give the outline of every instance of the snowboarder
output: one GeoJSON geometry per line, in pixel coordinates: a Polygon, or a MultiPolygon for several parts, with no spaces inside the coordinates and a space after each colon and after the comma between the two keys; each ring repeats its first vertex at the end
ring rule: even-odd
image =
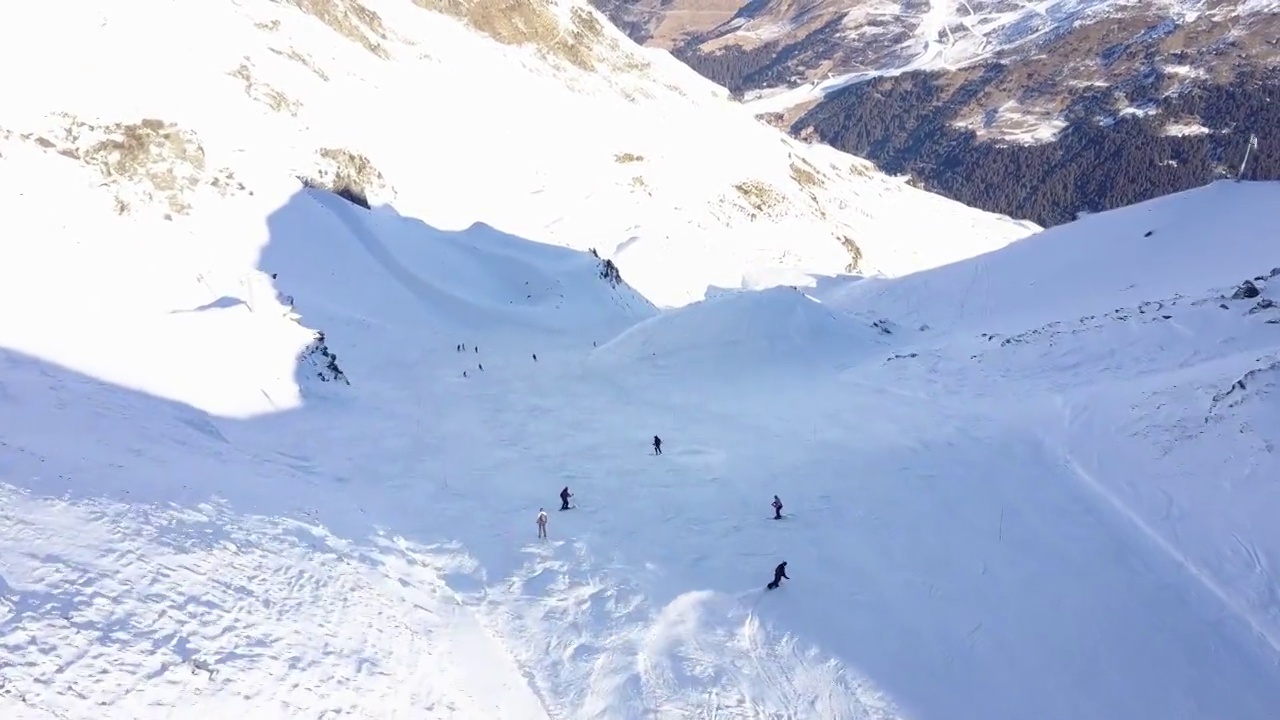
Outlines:
{"type": "Polygon", "coordinates": [[[538,534],[539,539],[547,537],[546,527],[548,519],[548,516],[544,508],[540,508],[537,518],[538,534]]]}
{"type": "Polygon", "coordinates": [[[569,488],[567,486],[562,489],[560,494],[560,498],[562,501],[561,511],[570,509],[569,498],[574,496],[569,492],[569,488]]]}
{"type": "Polygon", "coordinates": [[[787,561],[784,561],[775,568],[773,581],[767,585],[767,589],[774,589],[779,587],[781,579],[791,579],[786,574],[787,561]]]}
{"type": "Polygon", "coordinates": [[[662,442],[659,436],[655,435],[653,439],[653,446],[655,455],[662,455],[662,450],[661,448],[662,442]]]}
{"type": "Polygon", "coordinates": [[[782,519],[781,512],[783,505],[778,496],[774,494],[773,499],[772,506],[775,511],[775,515],[773,519],[782,519]]]}

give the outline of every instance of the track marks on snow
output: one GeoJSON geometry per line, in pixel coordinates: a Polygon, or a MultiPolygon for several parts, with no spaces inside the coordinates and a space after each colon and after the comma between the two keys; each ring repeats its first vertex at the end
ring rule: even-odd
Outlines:
{"type": "Polygon", "coordinates": [[[1280,653],[1280,639],[1255,616],[1254,612],[1165,537],[1154,529],[1132,508],[1117,497],[1115,493],[1091,474],[1064,448],[1062,455],[1064,465],[1100,500],[1115,511],[1137,530],[1223,603],[1223,605],[1250,627],[1254,634],[1268,644],[1274,652],[1280,653]]]}
{"type": "Polygon", "coordinates": [[[501,638],[554,717],[591,718],[712,717],[723,719],[776,717],[895,718],[886,699],[836,661],[800,644],[793,636],[778,633],[751,611],[763,591],[752,590],[734,595],[703,589],[684,592],[664,601],[647,593],[648,577],[623,578],[620,570],[592,556],[584,544],[567,542],[535,543],[523,549],[524,561],[512,575],[467,598],[495,637],[501,638]]]}
{"type": "Polygon", "coordinates": [[[448,547],[415,556],[387,540],[356,544],[335,538],[322,528],[289,520],[239,516],[213,503],[187,509],[36,498],[0,482],[0,655],[7,658],[1,693],[28,708],[67,718],[99,717],[104,704],[123,716],[136,717],[176,710],[225,718],[244,711],[280,717],[416,713],[432,707],[435,717],[496,716],[524,691],[514,666],[500,673],[502,654],[439,578],[443,571],[466,562],[448,547]],[[475,666],[456,657],[462,650],[496,672],[484,682],[459,676],[457,669],[475,666]],[[41,553],[41,547],[58,547],[57,553],[41,553]]]}
{"type": "Polygon", "coordinates": [[[1280,618],[1280,585],[1267,557],[1254,543],[1233,532],[1231,535],[1236,545],[1233,587],[1240,588],[1244,593],[1248,602],[1248,607],[1265,616],[1265,625],[1274,626],[1280,618]]]}

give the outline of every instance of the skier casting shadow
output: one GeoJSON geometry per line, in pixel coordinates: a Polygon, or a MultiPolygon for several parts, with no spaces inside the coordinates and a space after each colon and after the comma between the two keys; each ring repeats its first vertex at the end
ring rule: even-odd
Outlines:
{"type": "Polygon", "coordinates": [[[791,579],[786,574],[787,561],[784,561],[775,568],[773,581],[767,585],[767,589],[776,589],[780,584],[781,579],[791,579]]]}
{"type": "Polygon", "coordinates": [[[655,455],[662,455],[662,448],[661,450],[662,443],[661,439],[656,434],[653,439],[653,446],[655,455]]]}
{"type": "Polygon", "coordinates": [[[560,498],[562,502],[561,511],[571,509],[568,499],[574,496],[569,492],[569,488],[567,486],[562,489],[560,494],[560,498]]]}

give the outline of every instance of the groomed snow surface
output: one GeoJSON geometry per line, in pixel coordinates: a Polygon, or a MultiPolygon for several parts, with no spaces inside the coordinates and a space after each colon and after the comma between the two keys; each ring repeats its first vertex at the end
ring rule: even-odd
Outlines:
{"type": "Polygon", "coordinates": [[[661,314],[625,284],[611,286],[590,254],[527,241],[485,226],[445,232],[383,206],[366,211],[324,192],[281,187],[192,217],[178,237],[89,201],[96,188],[53,175],[0,187],[0,193],[65,191],[60,232],[35,236],[47,207],[12,205],[0,284],[0,717],[16,720],[132,718],[554,718],[1273,719],[1280,704],[1280,543],[1276,397],[1280,350],[1268,279],[1257,298],[1230,299],[1241,280],[1271,274],[1280,185],[1223,183],[1084,219],[974,259],[891,281],[828,276],[803,289],[722,292],[704,302],[661,314]],[[307,350],[317,329],[350,383],[320,379],[326,360],[307,350]],[[791,580],[766,593],[773,566],[785,559],[791,580]],[[549,540],[535,538],[538,507],[550,511],[549,540]],[[576,509],[557,513],[557,493],[567,484],[576,509]],[[785,501],[784,520],[770,520],[773,493],[785,501]]]}

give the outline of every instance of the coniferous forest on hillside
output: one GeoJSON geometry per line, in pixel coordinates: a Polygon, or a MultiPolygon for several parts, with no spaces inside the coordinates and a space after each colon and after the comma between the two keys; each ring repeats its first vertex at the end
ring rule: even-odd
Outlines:
{"type": "Polygon", "coordinates": [[[887,173],[912,175],[926,188],[973,206],[1050,226],[1074,219],[1079,212],[1098,212],[1195,187],[1237,173],[1252,133],[1258,136],[1258,149],[1252,153],[1244,179],[1279,179],[1280,171],[1280,102],[1280,82],[1245,74],[1229,85],[1204,85],[1153,101],[1144,114],[1117,115],[1111,90],[1101,89],[1073,100],[1065,118],[1071,123],[1051,142],[1033,145],[1001,144],[980,140],[974,131],[953,126],[954,112],[936,76],[924,73],[875,80],[847,88],[824,101],[795,123],[796,130],[811,127],[819,139],[847,152],[874,160],[887,173]],[[1166,130],[1171,118],[1196,118],[1208,133],[1171,135],[1166,130]]]}

